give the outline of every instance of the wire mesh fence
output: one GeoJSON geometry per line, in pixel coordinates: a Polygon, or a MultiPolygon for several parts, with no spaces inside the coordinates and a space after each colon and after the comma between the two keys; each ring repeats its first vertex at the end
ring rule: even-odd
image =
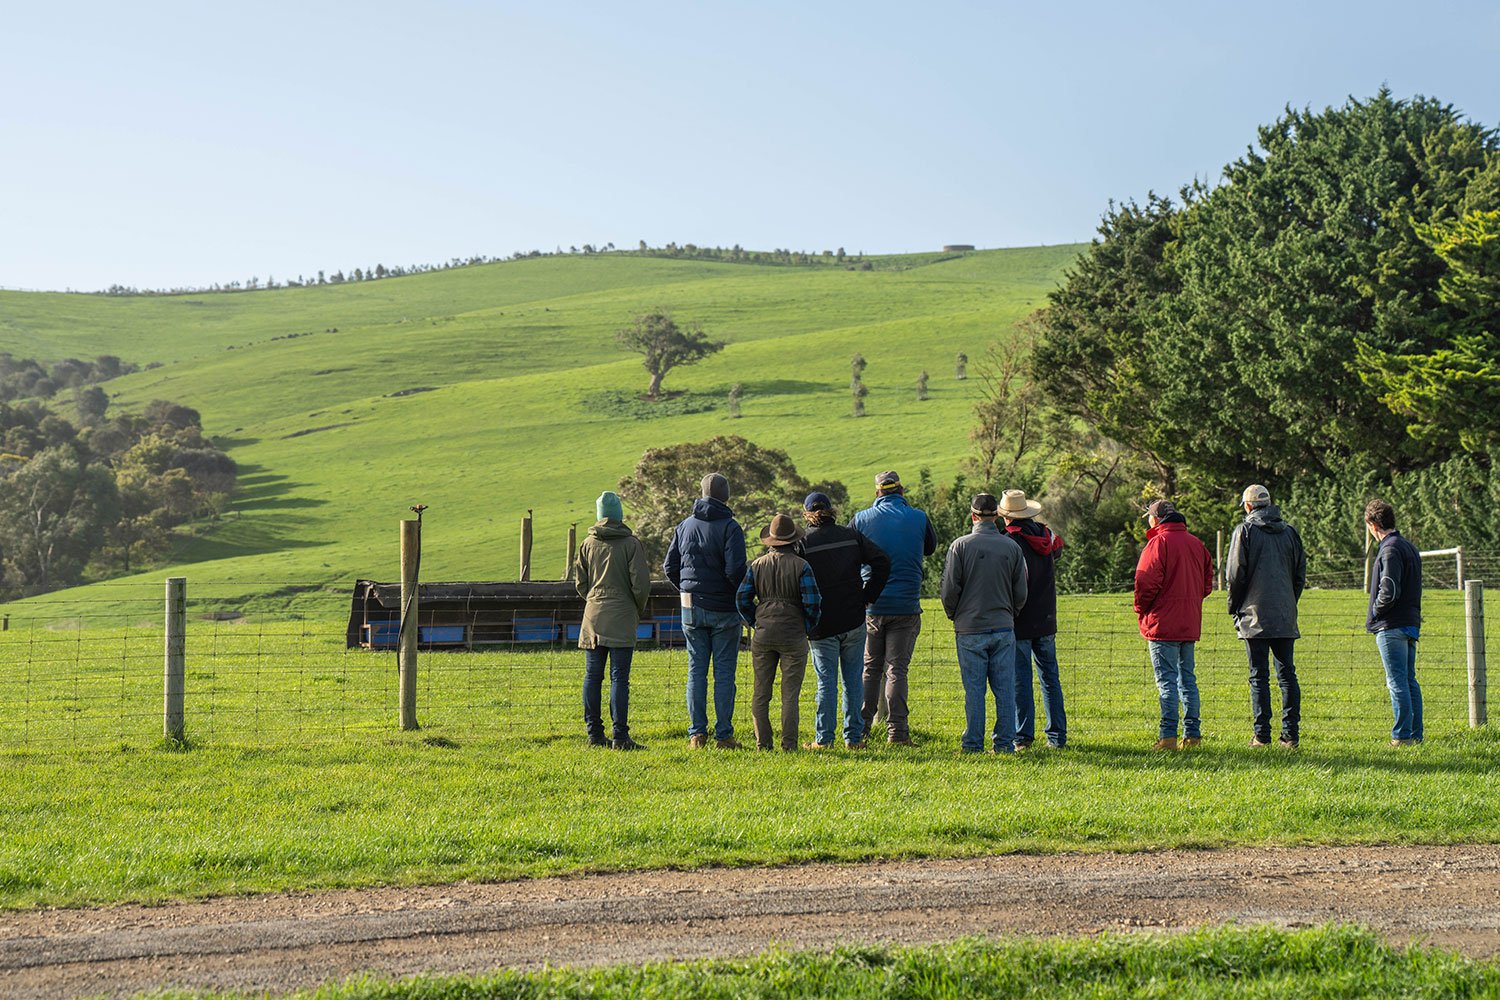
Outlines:
{"type": "MultiPolygon", "coordinates": [[[[336,611],[261,610],[243,616],[222,610],[245,588],[189,582],[185,675],[186,735],[191,742],[236,745],[292,745],[304,741],[387,738],[396,732],[398,677],[395,651],[346,646],[346,624],[336,611]]],[[[0,646],[10,676],[0,692],[0,749],[138,746],[161,740],[163,708],[163,596],[160,588],[121,586],[93,602],[36,600],[12,606],[0,646]]],[[[582,659],[563,616],[528,615],[520,627],[513,611],[504,621],[475,620],[488,643],[424,647],[419,659],[417,718],[429,736],[582,739],[582,659]]],[[[1095,738],[1156,738],[1157,695],[1145,643],[1138,633],[1128,593],[1061,597],[1057,645],[1071,744],[1095,738]]],[[[1302,691],[1303,739],[1376,738],[1390,726],[1390,707],[1376,645],[1364,629],[1365,595],[1357,591],[1310,591],[1303,597],[1296,660],[1302,691]]],[[[1429,587],[1417,663],[1429,735],[1468,724],[1468,696],[1463,594],[1429,587]]],[[[1221,593],[1205,602],[1203,635],[1196,654],[1205,738],[1245,739],[1250,733],[1246,653],[1224,610],[1221,593]]],[[[909,677],[912,728],[919,738],[956,742],[965,718],[953,632],[940,609],[929,601],[909,677]]],[[[631,674],[631,733],[643,741],[685,738],[687,653],[666,630],[638,647],[631,674]]],[[[740,652],[734,725],[741,738],[748,738],[751,677],[748,652],[740,652]]],[[[812,738],[815,680],[810,664],[801,694],[803,740],[812,738]]],[[[1038,730],[1044,706],[1037,692],[1038,730]]]]}

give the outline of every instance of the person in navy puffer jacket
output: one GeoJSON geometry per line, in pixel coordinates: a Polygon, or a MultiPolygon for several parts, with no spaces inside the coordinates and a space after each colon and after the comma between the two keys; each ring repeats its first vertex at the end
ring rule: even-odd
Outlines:
{"type": "Polygon", "coordinates": [[[702,498],[695,502],[692,514],[677,526],[663,565],[666,576],[681,594],[683,631],[687,642],[689,660],[686,699],[689,721],[689,745],[697,749],[707,746],[707,679],[711,660],[714,676],[715,740],[720,749],[734,749],[741,745],[734,739],[733,716],[736,692],[736,673],[741,624],[734,598],[746,571],[746,549],[743,531],[728,505],[729,485],[724,476],[713,472],[701,480],[702,498]]]}
{"type": "Polygon", "coordinates": [[[873,505],[856,513],[849,523],[889,556],[891,567],[889,577],[878,598],[867,609],[862,720],[867,733],[874,721],[882,692],[887,702],[887,741],[898,745],[913,746],[909,728],[908,668],[921,627],[921,589],[924,559],[937,549],[937,538],[927,514],[907,503],[897,472],[887,470],[876,477],[877,496],[873,505]]]}

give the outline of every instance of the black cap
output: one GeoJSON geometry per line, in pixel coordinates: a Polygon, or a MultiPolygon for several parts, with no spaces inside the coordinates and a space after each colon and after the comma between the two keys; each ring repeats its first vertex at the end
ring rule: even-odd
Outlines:
{"type": "Polygon", "coordinates": [[[974,496],[971,505],[971,513],[983,516],[993,516],[998,514],[998,503],[996,497],[988,493],[979,493],[974,496]]]}

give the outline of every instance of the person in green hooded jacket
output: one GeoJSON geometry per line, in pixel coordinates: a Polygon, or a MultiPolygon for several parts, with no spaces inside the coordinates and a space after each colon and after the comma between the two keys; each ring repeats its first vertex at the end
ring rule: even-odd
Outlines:
{"type": "Polygon", "coordinates": [[[649,566],[644,546],[623,521],[621,498],[608,490],[600,495],[595,505],[598,518],[579,547],[573,569],[578,594],[586,600],[578,646],[585,651],[583,702],[589,745],[624,750],[645,749],[630,737],[628,723],[629,675],[639,621],[648,608],[650,593],[649,566]],[[601,711],[602,685],[606,659],[609,663],[612,740],[605,740],[601,711]]]}

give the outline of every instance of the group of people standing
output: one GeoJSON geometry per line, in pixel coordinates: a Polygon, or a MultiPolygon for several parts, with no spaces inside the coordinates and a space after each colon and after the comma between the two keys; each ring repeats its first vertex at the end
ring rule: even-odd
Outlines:
{"type": "MultiPolygon", "coordinates": [[[[751,627],[752,717],[756,747],[769,751],[779,742],[769,714],[773,687],[780,677],[779,745],[784,751],[829,749],[841,735],[847,749],[860,750],[882,720],[888,744],[911,747],[908,669],[921,629],[923,564],[939,543],[927,514],[908,503],[896,471],[876,476],[874,502],[841,525],[828,495],[814,491],[803,501],[803,524],[780,512],[759,532],[766,553],[747,563],[744,532],[729,506],[729,482],[719,472],[705,476],[692,511],[676,528],[662,568],[679,593],[688,657],[686,700],[689,746],[738,749],[733,720],[742,625],[751,627]],[[810,656],[817,679],[813,741],[800,744],[800,696],[810,656]],[[709,671],[713,674],[713,730],[708,729],[709,671]]],[[[966,715],[961,751],[985,751],[988,699],[994,699],[995,721],[987,740],[992,754],[1028,749],[1037,737],[1032,670],[1042,689],[1046,744],[1059,749],[1067,745],[1067,722],[1056,651],[1056,562],[1064,541],[1038,518],[1043,510],[1018,489],[980,494],[970,502],[971,531],[952,541],[945,559],[939,599],[954,628],[966,715]]],[[[1301,695],[1294,664],[1298,604],[1306,582],[1306,559],[1298,533],[1282,519],[1265,486],[1253,485],[1241,495],[1246,517],[1232,534],[1225,570],[1228,606],[1248,655],[1253,748],[1271,745],[1270,667],[1273,662],[1282,697],[1281,746],[1299,746],[1301,695]]],[[[1202,740],[1194,657],[1205,598],[1213,591],[1214,561],[1170,501],[1159,499],[1146,509],[1147,540],[1135,572],[1134,605],[1156,677],[1161,710],[1157,750],[1191,749],[1202,740]]],[[[586,605],[578,644],[585,650],[584,715],[590,744],[640,750],[628,725],[629,673],[637,623],[648,607],[650,574],[644,547],[625,524],[619,496],[607,491],[597,499],[598,520],[578,550],[573,573],[586,605]],[[612,737],[604,738],[602,684],[608,664],[612,737]]],[[[1395,715],[1393,746],[1422,740],[1421,693],[1414,674],[1421,598],[1421,556],[1398,532],[1390,504],[1376,500],[1364,511],[1368,529],[1379,542],[1367,626],[1376,635],[1395,715]]]]}

